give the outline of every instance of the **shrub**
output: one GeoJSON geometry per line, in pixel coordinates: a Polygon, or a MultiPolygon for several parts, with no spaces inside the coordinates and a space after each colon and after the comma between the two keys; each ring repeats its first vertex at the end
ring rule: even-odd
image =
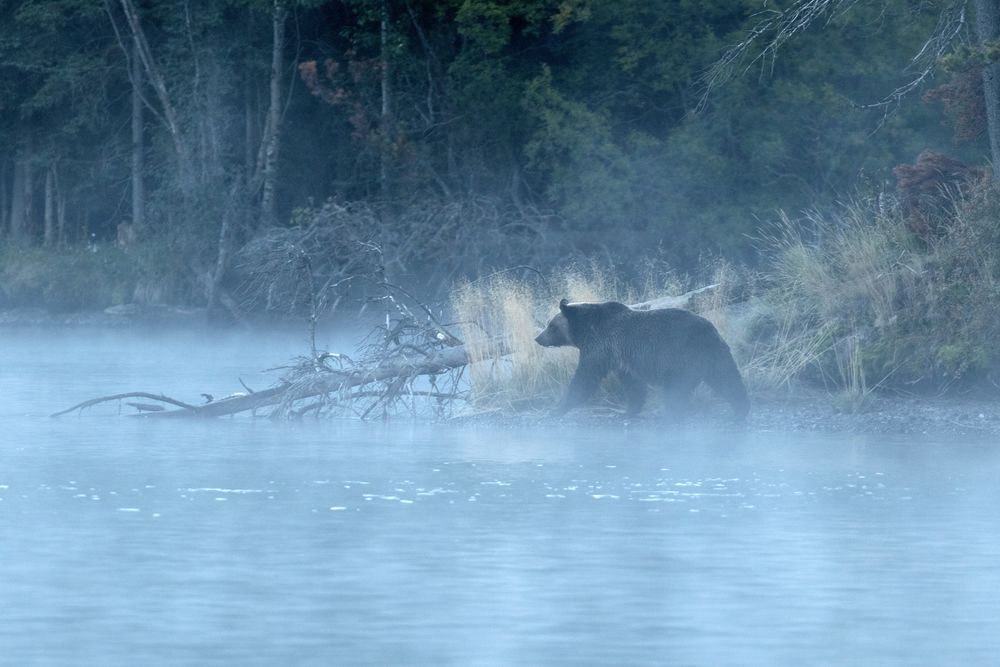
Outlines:
{"type": "Polygon", "coordinates": [[[70,311],[103,307],[130,302],[135,285],[136,275],[135,262],[119,248],[111,245],[91,245],[57,249],[23,248],[10,244],[0,249],[0,305],[8,307],[43,306],[54,311],[70,311]]]}
{"type": "Polygon", "coordinates": [[[931,236],[918,241],[908,230],[906,210],[885,199],[848,204],[835,216],[812,214],[796,222],[784,217],[766,243],[771,256],[770,287],[764,297],[769,318],[798,333],[790,338],[804,340],[814,359],[803,367],[804,374],[838,389],[869,392],[875,388],[940,391],[955,386],[967,386],[985,379],[999,361],[991,343],[1000,333],[1000,311],[994,305],[1000,295],[1000,234],[997,196],[987,188],[977,188],[951,200],[952,217],[931,236]]]}

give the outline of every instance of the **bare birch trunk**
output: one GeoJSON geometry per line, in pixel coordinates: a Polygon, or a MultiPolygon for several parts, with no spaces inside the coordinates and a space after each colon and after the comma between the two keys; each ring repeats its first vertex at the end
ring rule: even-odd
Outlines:
{"type": "Polygon", "coordinates": [[[254,88],[248,63],[244,75],[244,174],[245,182],[249,183],[254,177],[254,147],[256,143],[256,135],[254,97],[254,88]]]}
{"type": "Polygon", "coordinates": [[[55,204],[54,165],[47,168],[44,187],[44,221],[43,244],[46,247],[51,247],[55,245],[57,237],[55,219],[56,208],[55,204]]]}
{"type": "Polygon", "coordinates": [[[35,177],[33,166],[30,160],[30,151],[29,154],[29,159],[25,160],[24,165],[23,198],[23,206],[24,216],[20,242],[27,245],[31,243],[35,224],[35,177]]]}
{"type": "Polygon", "coordinates": [[[10,204],[8,194],[8,161],[0,159],[0,239],[9,232],[8,223],[10,212],[10,204]]]}
{"type": "Polygon", "coordinates": [[[53,168],[53,177],[55,190],[56,206],[57,241],[60,246],[65,246],[67,242],[66,209],[66,194],[62,187],[59,176],[59,172],[57,168],[53,168]]]}
{"type": "Polygon", "coordinates": [[[133,0],[120,0],[125,15],[130,29],[131,36],[146,76],[160,103],[163,119],[175,149],[180,179],[180,187],[185,196],[190,196],[194,188],[194,176],[191,151],[182,129],[176,109],[164,79],[155,61],[133,0]]]}
{"type": "Polygon", "coordinates": [[[381,63],[381,109],[380,126],[381,130],[380,161],[380,192],[383,202],[388,201],[391,195],[390,171],[391,167],[392,118],[391,57],[389,42],[389,37],[391,22],[390,0],[382,0],[381,5],[380,40],[381,51],[380,55],[381,63]]]}
{"type": "Polygon", "coordinates": [[[140,237],[144,235],[145,217],[145,194],[143,177],[144,165],[144,113],[141,89],[143,79],[142,66],[135,46],[134,45],[132,62],[131,135],[132,146],[131,157],[131,186],[132,224],[136,235],[140,237]]]}
{"type": "Polygon", "coordinates": [[[20,244],[24,243],[26,222],[25,188],[26,174],[28,167],[23,157],[19,157],[15,160],[11,196],[9,221],[10,223],[10,235],[13,243],[20,244]]]}
{"type": "Polygon", "coordinates": [[[287,15],[287,7],[284,0],[274,0],[272,18],[272,29],[273,33],[269,107],[266,128],[262,148],[264,152],[262,171],[260,217],[262,225],[272,225],[276,220],[275,194],[276,190],[277,169],[280,147],[283,89],[285,30],[287,15]]]}
{"type": "MultiPolygon", "coordinates": [[[[1000,182],[1000,62],[990,62],[983,69],[983,75],[985,103],[991,151],[993,182],[1000,182]]],[[[976,22],[977,35],[981,46],[987,48],[1000,36],[1000,2],[996,0],[975,0],[976,22]]]]}

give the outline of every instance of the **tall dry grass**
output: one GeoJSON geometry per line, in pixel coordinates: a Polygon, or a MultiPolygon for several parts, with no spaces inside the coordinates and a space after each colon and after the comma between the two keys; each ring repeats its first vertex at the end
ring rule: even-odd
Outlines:
{"type": "Polygon", "coordinates": [[[884,199],[846,204],[834,215],[811,214],[795,221],[784,217],[764,243],[772,262],[768,276],[769,287],[760,296],[774,335],[754,336],[773,354],[806,362],[792,375],[809,377],[837,391],[851,409],[862,409],[875,388],[937,392],[987,381],[1000,365],[994,342],[1000,334],[1000,244],[1000,202],[992,189],[972,190],[953,200],[950,217],[932,238],[917,238],[908,230],[899,208],[884,199]]]}

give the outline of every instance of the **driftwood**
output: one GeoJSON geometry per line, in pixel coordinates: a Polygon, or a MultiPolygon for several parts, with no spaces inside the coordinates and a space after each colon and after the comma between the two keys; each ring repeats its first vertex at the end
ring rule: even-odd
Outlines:
{"type": "MultiPolygon", "coordinates": [[[[128,403],[140,411],[135,415],[145,418],[218,417],[270,408],[272,416],[300,417],[310,412],[318,413],[326,407],[344,406],[360,398],[373,399],[359,417],[367,417],[380,407],[385,411],[392,403],[404,398],[419,396],[445,401],[465,398],[464,393],[458,390],[461,370],[469,364],[470,357],[464,344],[452,335],[442,333],[442,326],[434,317],[419,325],[411,314],[394,323],[387,323],[379,332],[383,342],[368,352],[366,360],[356,364],[344,355],[324,353],[314,359],[304,358],[289,368],[290,373],[277,384],[267,389],[236,394],[216,400],[207,395],[208,403],[193,405],[159,394],[135,392],[93,398],[53,414],[54,417],[102,403],[131,398],[142,398],[173,405],[175,410],[157,410],[155,405],[128,403]],[[436,378],[449,375],[451,390],[439,390],[436,378]],[[414,389],[413,382],[419,378],[428,378],[431,389],[414,389]],[[301,404],[308,399],[316,399],[311,403],[301,404]]],[[[651,310],[684,306],[696,295],[718,286],[711,285],[676,296],[669,296],[629,305],[636,310],[651,310]]],[[[502,357],[507,354],[504,343],[499,343],[498,348],[502,357]]]]}
{"type": "MultiPolygon", "coordinates": [[[[356,388],[396,379],[411,379],[421,376],[436,375],[467,365],[469,357],[463,345],[444,349],[433,355],[421,357],[415,356],[393,358],[380,366],[364,371],[346,371],[327,369],[316,372],[303,380],[287,381],[265,390],[223,398],[204,405],[142,415],[155,418],[186,416],[203,417],[225,416],[272,406],[287,405],[309,398],[331,395],[339,395],[356,388]]],[[[436,391],[442,397],[454,395],[436,391]]],[[[353,399],[360,396],[349,394],[353,399]]]]}
{"type": "MultiPolygon", "coordinates": [[[[129,398],[143,398],[165,402],[180,408],[175,410],[155,411],[144,404],[137,415],[148,418],[201,417],[226,416],[273,406],[289,406],[304,399],[332,395],[335,402],[340,395],[348,398],[371,397],[384,397],[384,393],[372,392],[349,394],[353,389],[391,380],[411,380],[418,377],[435,375],[461,368],[470,362],[464,346],[455,346],[427,356],[412,355],[392,358],[373,368],[361,370],[346,370],[330,369],[319,361],[312,371],[295,380],[285,380],[273,387],[256,392],[236,394],[199,405],[191,405],[166,396],[140,392],[118,394],[91,399],[51,415],[55,417],[103,403],[129,398]]],[[[415,390],[405,392],[406,396],[423,395],[442,399],[458,397],[455,392],[430,392],[415,390]]]]}
{"type": "Polygon", "coordinates": [[[161,394],[155,394],[144,392],[131,392],[101,397],[82,402],[72,407],[58,412],[51,415],[53,418],[77,410],[86,408],[100,403],[129,398],[143,398],[162,402],[177,406],[186,410],[196,409],[197,407],[161,394]]]}
{"type": "Polygon", "coordinates": [[[647,301],[628,305],[634,310],[643,311],[685,307],[695,295],[718,288],[720,284],[713,284],[690,291],[678,296],[667,296],[661,297],[647,301]]]}

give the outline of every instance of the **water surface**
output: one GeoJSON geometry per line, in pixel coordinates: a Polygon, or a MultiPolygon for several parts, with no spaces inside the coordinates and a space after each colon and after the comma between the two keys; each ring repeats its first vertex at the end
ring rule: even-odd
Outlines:
{"type": "Polygon", "coordinates": [[[126,418],[112,405],[52,421],[46,414],[95,395],[142,388],[194,401],[201,390],[220,395],[269,382],[259,371],[303,350],[301,336],[276,334],[258,338],[211,334],[0,332],[0,665],[539,664],[764,665],[787,664],[992,664],[1000,652],[1000,446],[996,443],[645,427],[498,429],[409,424],[285,423],[245,419],[171,423],[126,418]]]}

